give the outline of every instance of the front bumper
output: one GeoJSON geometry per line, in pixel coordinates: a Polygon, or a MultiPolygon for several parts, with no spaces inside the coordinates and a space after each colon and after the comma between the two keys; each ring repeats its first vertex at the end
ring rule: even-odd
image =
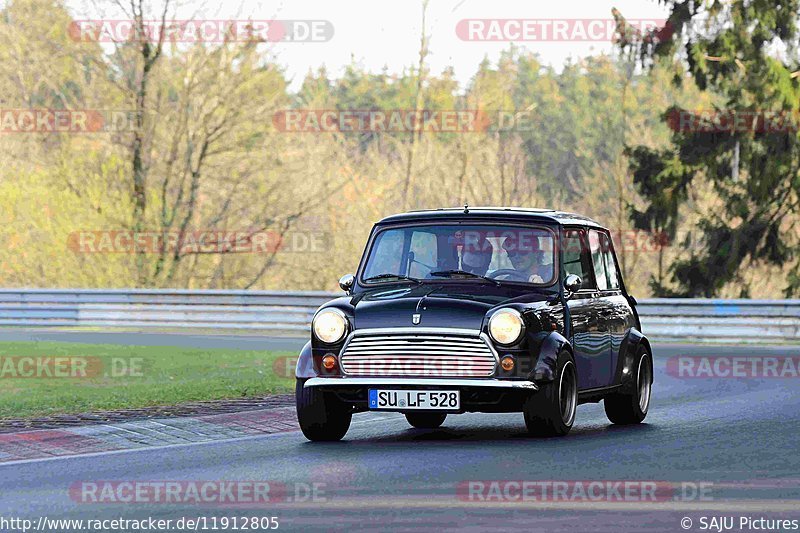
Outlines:
{"type": "Polygon", "coordinates": [[[354,412],[368,411],[368,392],[370,388],[386,388],[406,390],[461,390],[461,408],[458,412],[520,412],[525,400],[538,390],[536,383],[525,380],[506,380],[491,378],[454,378],[382,377],[375,377],[321,377],[309,378],[303,386],[321,389],[334,396],[340,401],[351,406],[354,412]]]}

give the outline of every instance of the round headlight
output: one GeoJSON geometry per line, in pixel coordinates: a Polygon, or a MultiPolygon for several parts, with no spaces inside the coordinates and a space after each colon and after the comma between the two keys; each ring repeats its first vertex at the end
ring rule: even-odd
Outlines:
{"type": "Polygon", "coordinates": [[[513,309],[502,309],[493,314],[489,322],[489,332],[493,340],[500,344],[505,345],[513,344],[519,340],[523,333],[524,329],[524,323],[521,314],[513,309]]]}
{"type": "Polygon", "coordinates": [[[342,312],[336,309],[327,309],[320,312],[314,317],[312,327],[315,336],[321,341],[328,344],[335,343],[341,340],[347,332],[347,320],[342,312]]]}

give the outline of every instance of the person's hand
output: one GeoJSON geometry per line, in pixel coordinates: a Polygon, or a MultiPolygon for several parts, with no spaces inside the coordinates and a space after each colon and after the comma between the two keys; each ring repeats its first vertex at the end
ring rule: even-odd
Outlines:
{"type": "Polygon", "coordinates": [[[534,274],[529,277],[528,281],[532,283],[544,283],[544,281],[542,277],[537,274],[534,274]]]}

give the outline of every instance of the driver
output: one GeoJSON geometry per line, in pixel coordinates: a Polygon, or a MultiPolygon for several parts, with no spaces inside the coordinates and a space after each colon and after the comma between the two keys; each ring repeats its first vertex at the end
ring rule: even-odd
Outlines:
{"type": "Polygon", "coordinates": [[[532,238],[524,239],[508,237],[504,241],[502,245],[508,256],[511,263],[520,276],[529,282],[536,283],[543,283],[552,279],[553,275],[553,266],[551,262],[545,263],[549,255],[541,246],[540,240],[538,236],[533,236],[532,238]]]}

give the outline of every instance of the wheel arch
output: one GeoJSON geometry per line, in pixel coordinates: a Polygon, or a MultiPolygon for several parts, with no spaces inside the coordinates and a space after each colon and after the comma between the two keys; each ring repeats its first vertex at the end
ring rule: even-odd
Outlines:
{"type": "Polygon", "coordinates": [[[308,341],[301,350],[297,360],[295,374],[296,378],[303,379],[317,377],[317,372],[315,371],[313,362],[311,341],[308,341]]]}
{"type": "MultiPolygon", "coordinates": [[[[567,350],[574,359],[574,354],[572,346],[568,339],[558,332],[554,331],[548,333],[540,334],[537,344],[536,363],[533,370],[528,374],[528,379],[537,382],[552,382],[556,374],[558,354],[563,350],[567,350]]],[[[576,373],[580,370],[576,367],[576,373]]]]}
{"type": "Polygon", "coordinates": [[[615,378],[613,383],[621,385],[624,390],[636,386],[636,379],[634,368],[638,351],[640,347],[644,347],[649,355],[650,377],[651,385],[654,379],[653,364],[653,353],[650,341],[642,332],[635,328],[631,328],[624,338],[620,346],[620,353],[617,362],[617,367],[615,371],[615,378]]]}

